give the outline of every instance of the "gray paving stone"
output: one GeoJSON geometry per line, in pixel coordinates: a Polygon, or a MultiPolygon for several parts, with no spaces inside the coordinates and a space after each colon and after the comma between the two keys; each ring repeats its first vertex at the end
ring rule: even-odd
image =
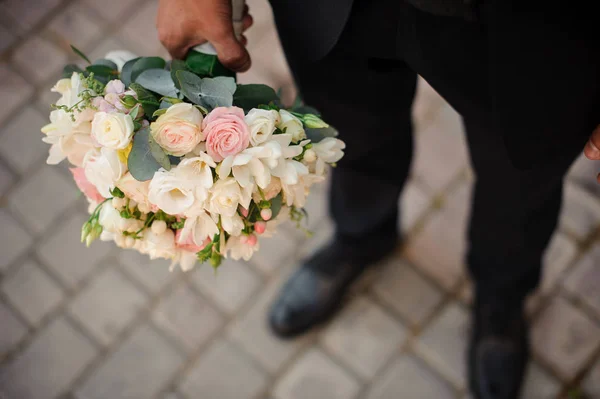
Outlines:
{"type": "Polygon", "coordinates": [[[452,289],[465,273],[464,262],[464,256],[466,248],[466,239],[465,235],[468,220],[471,186],[465,183],[449,196],[444,207],[432,215],[421,230],[406,243],[406,256],[411,262],[447,289],[452,289]]]}
{"type": "Polygon", "coordinates": [[[567,182],[564,187],[564,197],[563,206],[560,218],[560,225],[583,241],[600,223],[600,203],[596,197],[582,187],[572,182],[567,182]]]}
{"type": "Polygon", "coordinates": [[[306,233],[299,229],[294,225],[290,226],[298,240],[299,252],[298,259],[303,260],[308,258],[321,249],[330,242],[334,235],[335,231],[335,226],[332,221],[327,220],[312,231],[310,237],[306,237],[306,233]]]}
{"type": "Polygon", "coordinates": [[[136,8],[136,12],[128,18],[127,23],[123,24],[120,32],[119,37],[125,43],[129,44],[136,50],[135,52],[140,55],[155,55],[162,47],[158,39],[158,34],[154,23],[148,23],[148,21],[154,21],[156,17],[158,5],[158,1],[146,1],[139,4],[136,8]]]}
{"type": "Polygon", "coordinates": [[[53,19],[48,26],[49,29],[61,36],[64,42],[72,44],[83,51],[88,51],[90,43],[99,37],[102,31],[98,21],[97,15],[95,10],[93,11],[85,5],[81,3],[73,3],[53,19]]]}
{"type": "Polygon", "coordinates": [[[179,272],[179,270],[169,271],[170,261],[161,259],[152,260],[146,255],[144,255],[134,250],[123,250],[119,249],[117,252],[118,259],[123,266],[123,270],[141,284],[153,293],[159,292],[166,284],[172,281],[179,272]]]}
{"type": "Polygon", "coordinates": [[[67,61],[67,55],[59,48],[50,42],[39,36],[34,36],[18,47],[13,56],[13,61],[22,72],[23,75],[34,80],[36,83],[41,83],[47,80],[58,80],[63,67],[67,61]]]}
{"type": "Polygon", "coordinates": [[[267,380],[266,375],[257,368],[254,363],[230,343],[226,341],[218,341],[211,345],[183,379],[179,388],[181,392],[189,398],[200,397],[226,399],[248,399],[255,398],[265,387],[267,380]]]}
{"type": "Polygon", "coordinates": [[[373,382],[366,396],[366,399],[419,398],[454,399],[456,394],[453,388],[430,369],[421,361],[414,357],[409,355],[403,355],[396,360],[379,376],[373,382]]]}
{"type": "Polygon", "coordinates": [[[254,254],[251,260],[251,263],[257,266],[260,271],[268,275],[280,267],[285,263],[294,262],[294,255],[297,251],[297,241],[283,229],[279,228],[275,234],[271,237],[260,238],[260,250],[254,254]]]}
{"type": "Polygon", "coordinates": [[[267,321],[268,311],[279,290],[284,279],[283,276],[263,288],[261,294],[249,310],[235,318],[231,323],[228,333],[232,340],[238,343],[249,353],[270,373],[275,373],[300,350],[310,336],[305,335],[296,340],[282,340],[274,336],[270,330],[267,321]]]}
{"type": "Polygon", "coordinates": [[[6,209],[0,209],[0,224],[2,227],[0,230],[0,270],[4,270],[28,249],[33,240],[29,235],[6,209]]]}
{"type": "Polygon", "coordinates": [[[308,224],[304,224],[309,230],[313,230],[326,221],[330,220],[328,206],[329,206],[328,193],[329,192],[328,183],[322,183],[311,189],[310,197],[308,197],[306,205],[304,207],[308,214],[308,224]]]}
{"type": "Polygon", "coordinates": [[[429,208],[432,199],[426,191],[418,183],[411,179],[405,186],[402,194],[400,198],[400,225],[402,232],[406,233],[411,230],[422,215],[429,208]]]}
{"type": "Polygon", "coordinates": [[[78,294],[69,307],[69,313],[79,320],[95,338],[105,345],[110,344],[114,339],[133,319],[139,312],[148,299],[119,272],[110,268],[105,270],[78,294]]]}
{"type": "Polygon", "coordinates": [[[322,336],[323,345],[333,354],[359,375],[366,379],[373,378],[381,368],[395,353],[406,338],[406,329],[385,312],[377,305],[365,297],[359,297],[346,307],[342,312],[328,327],[322,336]]]}
{"type": "Polygon", "coordinates": [[[4,105],[0,109],[0,123],[18,110],[22,108],[22,103],[33,93],[33,87],[20,76],[10,69],[6,63],[0,63],[0,103],[4,105]]]}
{"type": "Polygon", "coordinates": [[[16,171],[23,173],[31,167],[43,161],[48,155],[49,145],[41,141],[43,135],[40,131],[41,127],[48,123],[48,116],[43,115],[33,107],[26,107],[17,117],[11,120],[9,124],[4,127],[0,133],[0,153],[10,164],[16,171]]]}
{"type": "Polygon", "coordinates": [[[60,4],[61,0],[28,0],[27,3],[19,0],[4,0],[2,6],[3,12],[9,15],[15,21],[21,32],[27,31],[28,30],[37,24],[49,13],[60,4]]]}
{"type": "Polygon", "coordinates": [[[384,302],[393,308],[404,319],[413,325],[418,325],[424,321],[441,302],[443,295],[437,288],[418,273],[404,260],[398,257],[394,257],[386,261],[381,274],[377,279],[373,286],[374,293],[384,302]]]}
{"type": "Polygon", "coordinates": [[[136,7],[141,2],[138,0],[107,0],[100,2],[93,0],[83,0],[83,2],[100,15],[104,19],[112,22],[118,19],[125,19],[136,7]]]}
{"type": "Polygon", "coordinates": [[[96,351],[88,339],[82,335],[61,317],[44,328],[35,339],[21,354],[0,370],[0,397],[2,393],[9,399],[30,399],[53,398],[64,392],[96,355],[96,351]]]}
{"type": "Polygon", "coordinates": [[[355,380],[344,370],[337,365],[321,351],[317,349],[311,349],[304,354],[287,372],[277,383],[274,390],[274,394],[277,399],[312,399],[316,398],[339,399],[350,399],[356,396],[360,387],[359,383],[355,380]]]}
{"type": "Polygon", "coordinates": [[[581,386],[583,390],[591,399],[596,398],[600,398],[600,359],[598,359],[583,381],[581,386]]]}
{"type": "Polygon", "coordinates": [[[543,264],[544,264],[542,272],[543,276],[540,289],[542,293],[548,293],[556,284],[563,273],[574,259],[577,253],[577,246],[569,237],[562,233],[557,232],[553,237],[544,255],[543,264]]]}
{"type": "Polygon", "coordinates": [[[465,356],[467,344],[468,315],[466,311],[455,303],[450,303],[430,324],[418,340],[416,347],[417,353],[425,359],[430,364],[434,366],[456,386],[464,389],[466,380],[465,371],[465,356]]]}
{"type": "Polygon", "coordinates": [[[541,313],[532,330],[532,344],[539,357],[543,359],[554,368],[560,377],[570,381],[587,362],[592,354],[600,345],[600,328],[596,325],[584,314],[561,297],[555,297],[541,313]]]}
{"type": "MultiPolygon", "coordinates": [[[[55,83],[56,82],[51,82],[39,89],[36,95],[36,100],[37,108],[47,119],[45,120],[49,121],[49,116],[51,111],[53,110],[52,105],[56,103],[60,97],[59,93],[53,92],[51,90],[55,83]]],[[[49,149],[49,145],[46,143],[47,149],[49,149]]]]}
{"type": "Polygon", "coordinates": [[[467,148],[461,118],[448,104],[444,104],[436,114],[434,119],[421,131],[415,135],[415,158],[413,162],[414,175],[418,177],[424,182],[435,192],[439,192],[449,184],[468,163],[467,158],[467,148]]]}
{"type": "Polygon", "coordinates": [[[238,262],[227,260],[216,271],[208,264],[198,266],[192,277],[192,280],[199,290],[214,302],[220,308],[229,313],[235,313],[238,309],[245,304],[249,296],[256,291],[261,281],[248,263],[242,261],[238,262]]]}
{"type": "Polygon", "coordinates": [[[0,163],[0,201],[3,201],[2,197],[6,194],[9,188],[13,183],[14,179],[14,178],[11,172],[3,166],[0,163]]]}
{"type": "Polygon", "coordinates": [[[185,285],[182,285],[177,288],[165,298],[163,298],[153,314],[153,320],[156,325],[165,331],[181,343],[187,351],[192,351],[204,343],[220,328],[223,323],[223,319],[216,310],[205,301],[197,297],[191,289],[185,285]]]}
{"type": "Polygon", "coordinates": [[[19,213],[21,217],[30,229],[39,234],[51,226],[56,218],[63,212],[70,208],[78,196],[78,192],[74,183],[70,181],[57,170],[49,166],[45,166],[28,179],[23,181],[14,189],[9,197],[9,207],[13,210],[19,213]]]}
{"type": "Polygon", "coordinates": [[[77,212],[68,217],[58,228],[54,233],[45,237],[40,245],[36,249],[39,257],[45,263],[55,272],[64,283],[70,287],[74,287],[92,272],[96,267],[99,261],[109,254],[113,246],[111,243],[103,242],[98,240],[92,243],[89,248],[80,242],[81,228],[87,219],[86,215],[77,212]]]}
{"type": "Polygon", "coordinates": [[[580,259],[569,274],[564,283],[565,288],[580,299],[589,306],[594,309],[600,318],[600,244],[596,244],[593,248],[580,259]]]}
{"type": "Polygon", "coordinates": [[[3,293],[6,294],[10,301],[30,324],[36,325],[50,312],[58,306],[64,297],[63,291],[34,261],[28,260],[23,264],[18,266],[18,269],[12,274],[2,281],[1,288],[3,293]]]}
{"type": "Polygon", "coordinates": [[[102,399],[151,398],[159,392],[183,363],[184,357],[153,329],[147,325],[142,325],[96,369],[75,393],[76,399],[102,399]]]}
{"type": "Polygon", "coordinates": [[[27,328],[25,324],[20,321],[16,316],[4,303],[0,302],[0,324],[2,327],[2,332],[0,335],[0,358],[11,349],[24,337],[27,332],[27,328]]]}
{"type": "Polygon", "coordinates": [[[526,399],[544,399],[555,398],[558,394],[561,388],[560,383],[535,363],[531,363],[528,369],[524,383],[521,396],[526,399]]]}

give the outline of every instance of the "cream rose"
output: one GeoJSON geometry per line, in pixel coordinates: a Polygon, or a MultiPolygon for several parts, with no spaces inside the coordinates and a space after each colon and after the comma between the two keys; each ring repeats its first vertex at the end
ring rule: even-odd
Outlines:
{"type": "Polygon", "coordinates": [[[281,120],[277,127],[282,130],[286,133],[292,135],[292,142],[298,142],[306,138],[305,130],[304,130],[302,122],[296,117],[289,112],[282,109],[279,113],[281,120]]]}
{"type": "Polygon", "coordinates": [[[126,171],[126,166],[120,160],[117,152],[106,148],[102,148],[99,150],[96,149],[88,151],[83,160],[83,167],[85,172],[85,176],[90,183],[94,185],[102,197],[107,198],[111,197],[110,190],[114,188],[117,181],[123,176],[126,171]]]}
{"type": "Polygon", "coordinates": [[[267,141],[271,136],[276,128],[276,124],[280,122],[280,116],[278,112],[274,110],[253,109],[246,115],[245,119],[250,131],[250,141],[253,146],[256,146],[267,141]]]}
{"type": "Polygon", "coordinates": [[[130,144],[134,131],[134,125],[131,117],[122,113],[115,113],[97,112],[92,121],[92,136],[100,146],[116,150],[124,149],[130,144]]]}
{"type": "Polygon", "coordinates": [[[204,138],[201,128],[203,119],[202,115],[198,109],[192,105],[187,103],[179,103],[173,105],[162,115],[154,122],[150,126],[152,136],[157,143],[169,154],[176,156],[183,156],[192,151],[204,138]]]}

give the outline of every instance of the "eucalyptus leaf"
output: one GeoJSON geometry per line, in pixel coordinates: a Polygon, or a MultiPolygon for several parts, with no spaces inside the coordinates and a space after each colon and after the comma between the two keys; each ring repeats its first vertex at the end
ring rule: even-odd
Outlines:
{"type": "Polygon", "coordinates": [[[188,69],[187,65],[184,61],[175,59],[171,61],[170,67],[170,71],[171,77],[177,89],[181,88],[176,74],[178,70],[179,71],[188,71],[188,69]]]}
{"type": "MultiPolygon", "coordinates": [[[[171,169],[171,165],[169,156],[165,152],[162,148],[154,139],[151,134],[148,134],[148,142],[151,153],[155,160],[160,164],[163,169],[169,170],[171,169]]],[[[150,129],[147,130],[150,131],[150,129]]]]}
{"type": "Polygon", "coordinates": [[[111,66],[97,64],[93,64],[86,67],[86,71],[93,73],[97,76],[104,77],[109,78],[107,77],[115,76],[118,72],[117,70],[110,67],[111,66]]]}
{"type": "Polygon", "coordinates": [[[88,57],[80,50],[74,46],[72,45],[70,45],[71,48],[74,52],[76,54],[84,60],[90,64],[92,63],[88,57]]]}
{"type": "Polygon", "coordinates": [[[234,94],[237,88],[237,85],[234,78],[230,77],[219,76],[212,79],[224,85],[232,95],[234,94]]]}
{"type": "Polygon", "coordinates": [[[310,142],[317,143],[321,141],[327,137],[337,137],[339,133],[335,128],[330,126],[326,128],[305,128],[306,137],[312,141],[310,142]]]}
{"type": "Polygon", "coordinates": [[[168,155],[171,165],[176,166],[180,163],[182,158],[181,157],[177,157],[172,155],[168,155]]]}
{"type": "Polygon", "coordinates": [[[200,105],[205,107],[205,104],[200,94],[201,92],[202,79],[192,72],[180,70],[176,72],[176,75],[180,85],[180,89],[184,96],[189,99],[192,103],[200,105]]]}
{"type": "Polygon", "coordinates": [[[218,80],[218,78],[204,78],[201,82],[201,97],[205,104],[212,108],[221,107],[230,107],[233,103],[233,95],[229,85],[222,80],[218,80]]]}
{"type": "Polygon", "coordinates": [[[125,63],[122,68],[121,73],[121,80],[125,85],[127,88],[133,82],[132,78],[131,78],[133,65],[140,59],[140,57],[129,60],[125,63]]]}
{"type": "Polygon", "coordinates": [[[116,71],[118,70],[118,66],[112,61],[107,59],[99,59],[94,62],[93,65],[103,65],[109,67],[113,70],[116,71]]]}
{"type": "Polygon", "coordinates": [[[135,82],[147,89],[167,97],[177,97],[178,92],[172,79],[170,72],[163,69],[147,69],[137,76],[135,82]]]}
{"type": "Polygon", "coordinates": [[[128,87],[136,93],[138,101],[142,106],[144,113],[147,117],[151,117],[156,110],[158,109],[159,105],[158,99],[149,91],[139,84],[137,83],[133,83],[128,87]]]}
{"type": "Polygon", "coordinates": [[[275,91],[270,86],[259,84],[247,84],[245,85],[238,85],[233,97],[233,105],[240,107],[247,111],[253,108],[257,108],[260,104],[269,104],[270,102],[279,100],[275,91]]]}
{"type": "Polygon", "coordinates": [[[137,77],[144,71],[150,69],[164,69],[165,65],[166,65],[166,61],[160,57],[141,57],[133,64],[131,72],[131,81],[136,82],[137,77]]]}
{"type": "Polygon", "coordinates": [[[83,73],[83,71],[78,65],[72,64],[67,64],[63,69],[62,77],[65,78],[71,78],[72,74],[75,73],[83,73]]]}
{"type": "Polygon", "coordinates": [[[149,140],[150,134],[150,128],[143,128],[134,135],[132,149],[128,157],[128,168],[132,176],[139,181],[144,181],[151,180],[155,172],[159,170],[161,167],[160,163],[156,160],[152,153],[149,140]]]}

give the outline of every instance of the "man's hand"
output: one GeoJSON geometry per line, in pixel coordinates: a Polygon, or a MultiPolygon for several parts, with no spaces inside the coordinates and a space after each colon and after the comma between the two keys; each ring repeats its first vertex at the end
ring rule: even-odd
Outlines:
{"type": "MultiPolygon", "coordinates": [[[[591,160],[600,160],[600,126],[598,126],[592,133],[584,149],[584,153],[587,158],[591,160]]],[[[597,177],[598,184],[600,182],[600,173],[597,177]]]]}
{"type": "MultiPolygon", "coordinates": [[[[241,72],[248,70],[251,64],[250,56],[244,46],[245,38],[237,39],[233,30],[231,0],[160,0],[157,17],[157,26],[159,38],[174,59],[183,59],[188,51],[193,47],[208,41],[215,47],[221,64],[234,71],[241,72]]],[[[243,31],[252,26],[252,19],[246,7],[243,19],[243,31]]]]}

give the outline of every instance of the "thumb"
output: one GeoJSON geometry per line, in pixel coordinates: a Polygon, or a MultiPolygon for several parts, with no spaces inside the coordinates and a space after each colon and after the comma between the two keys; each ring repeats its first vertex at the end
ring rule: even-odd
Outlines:
{"type": "Polygon", "coordinates": [[[225,67],[236,72],[245,72],[250,68],[251,64],[250,55],[246,49],[235,37],[235,36],[232,30],[230,34],[226,35],[218,40],[214,40],[211,42],[215,48],[217,52],[219,60],[225,67]]]}

